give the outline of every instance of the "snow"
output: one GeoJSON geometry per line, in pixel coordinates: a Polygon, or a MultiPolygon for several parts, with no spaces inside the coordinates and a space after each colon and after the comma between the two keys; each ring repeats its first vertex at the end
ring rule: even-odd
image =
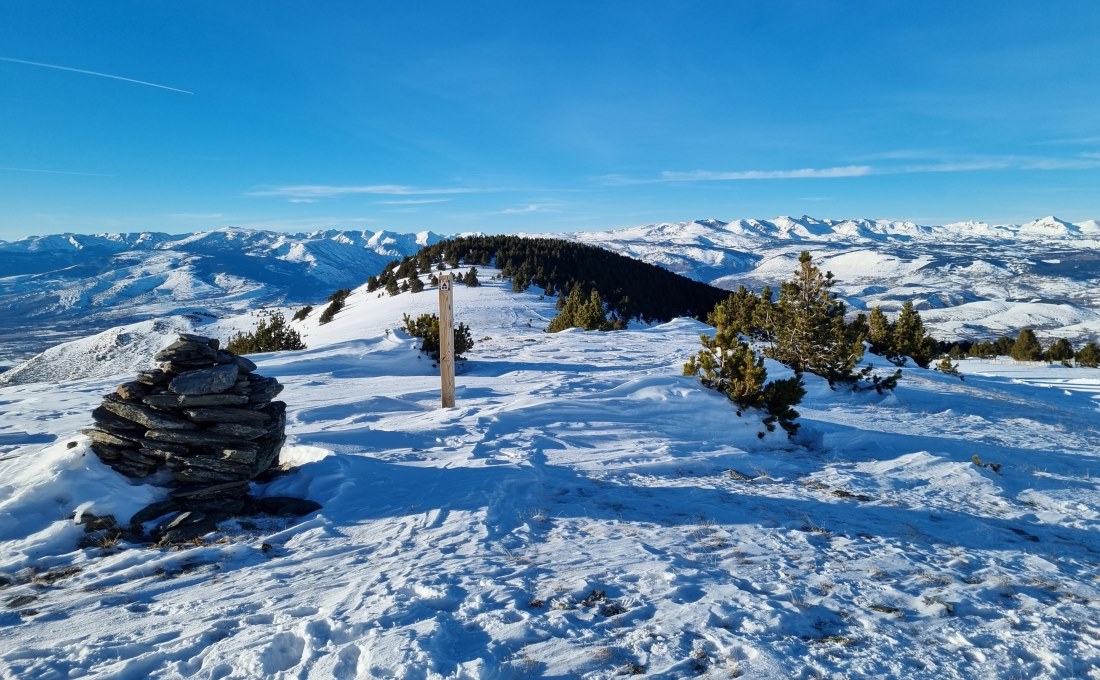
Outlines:
{"type": "MultiPolygon", "coordinates": [[[[485,286],[455,289],[456,319],[470,325],[476,344],[459,373],[457,407],[441,410],[436,370],[399,329],[401,316],[434,310],[436,291],[387,297],[356,288],[333,322],[317,326],[322,302],[299,327],[309,349],[255,356],[260,372],[286,384],[289,441],[280,458],[295,471],[255,489],[258,495],[296,495],[321,502],[323,510],[301,519],[238,520],[195,547],[172,551],[133,546],[80,548],[74,511],[126,517],[164,492],[120,477],[95,459],[80,432],[100,398],[127,374],[0,387],[0,576],[12,583],[0,589],[0,677],[415,678],[611,677],[642,670],[650,677],[1100,678],[1100,631],[1094,614],[1100,598],[1100,452],[1100,370],[962,361],[965,379],[909,368],[892,395],[838,392],[809,376],[798,438],[765,432],[754,413],[737,416],[731,403],[680,372],[707,327],[689,319],[613,333],[544,333],[554,301],[516,292],[479,267],[485,286]]],[[[176,329],[147,327],[143,344],[119,351],[149,357],[176,329]]],[[[197,328],[220,337],[256,322],[247,316],[197,328]]],[[[78,354],[59,351],[54,367],[70,366],[78,354]]]]}
{"type": "Polygon", "coordinates": [[[822,267],[837,275],[836,293],[859,310],[879,306],[888,311],[898,310],[905,301],[913,301],[919,309],[944,308],[944,314],[925,321],[933,335],[944,340],[973,340],[991,338],[1007,331],[1014,334],[1025,325],[1008,326],[1008,318],[974,316],[982,307],[962,308],[972,302],[1011,306],[1021,301],[1038,300],[1058,308],[1058,313],[1037,315],[1033,325],[1045,343],[1054,337],[1066,337],[1078,344],[1100,338],[1100,301],[1096,298],[1098,230],[1095,220],[1074,224],[1049,216],[1021,225],[990,225],[978,222],[962,222],[939,226],[922,226],[910,222],[870,219],[837,220],[781,217],[770,220],[700,221],[656,224],[602,232],[585,232],[561,235],[660,265],[694,279],[734,291],[740,284],[757,291],[768,285],[775,291],[779,283],[789,278],[802,251],[808,251],[822,267]]]}

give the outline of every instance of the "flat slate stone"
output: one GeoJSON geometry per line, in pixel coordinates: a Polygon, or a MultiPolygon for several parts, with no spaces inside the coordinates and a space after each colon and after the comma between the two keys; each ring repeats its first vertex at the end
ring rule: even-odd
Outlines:
{"type": "Polygon", "coordinates": [[[178,335],[179,340],[199,343],[207,345],[216,351],[220,347],[220,341],[216,338],[212,338],[196,334],[180,332],[178,335]]]}
{"type": "Polygon", "coordinates": [[[93,442],[91,446],[92,451],[103,461],[109,463],[121,459],[122,453],[126,449],[109,445],[93,442]]]}
{"type": "Polygon", "coordinates": [[[128,400],[137,400],[149,393],[151,386],[139,381],[134,381],[120,384],[114,393],[123,399],[128,400]]]}
{"type": "Polygon", "coordinates": [[[136,380],[145,384],[152,385],[158,385],[166,382],[168,377],[166,373],[159,369],[153,369],[140,371],[138,372],[136,380]]]}
{"type": "Polygon", "coordinates": [[[181,487],[170,492],[171,498],[182,500],[204,498],[211,498],[229,495],[245,496],[249,490],[249,485],[247,481],[232,481],[198,487],[181,487]]]}
{"type": "Polygon", "coordinates": [[[210,434],[200,431],[162,430],[151,429],[146,434],[147,438],[155,441],[181,444],[192,447],[244,448],[252,445],[250,441],[224,435],[210,434]]]}
{"type": "Polygon", "coordinates": [[[206,343],[180,339],[161,350],[153,357],[155,361],[190,361],[200,359],[214,359],[217,352],[206,343]]]}
{"type": "Polygon", "coordinates": [[[263,424],[272,420],[266,412],[250,409],[225,407],[227,408],[197,408],[185,409],[183,412],[187,417],[196,422],[263,424]]]}
{"type": "Polygon", "coordinates": [[[167,394],[152,394],[141,398],[142,403],[156,409],[165,410],[172,410],[179,407],[179,395],[167,394]]]}
{"type": "Polygon", "coordinates": [[[161,364],[161,368],[167,373],[169,380],[179,375],[187,372],[209,368],[213,367],[217,365],[213,360],[204,360],[202,361],[189,361],[165,362],[161,364]]]}
{"type": "Polygon", "coordinates": [[[95,443],[105,444],[127,449],[135,449],[139,447],[139,442],[137,438],[131,439],[119,436],[106,431],[94,428],[86,428],[81,430],[81,433],[87,436],[95,443]]]}
{"type": "Polygon", "coordinates": [[[119,460],[108,463],[115,471],[126,476],[136,478],[143,478],[149,476],[153,472],[155,468],[148,466],[136,464],[125,460],[119,460]]]}
{"type": "Polygon", "coordinates": [[[242,395],[228,394],[207,394],[203,395],[178,395],[178,402],[180,406],[196,407],[209,406],[228,406],[243,405],[248,403],[248,398],[242,395]]]}
{"type": "Polygon", "coordinates": [[[177,481],[190,484],[206,484],[235,481],[240,479],[240,474],[233,472],[227,472],[191,466],[190,467],[173,469],[172,476],[177,481]]]}
{"type": "Polygon", "coordinates": [[[169,383],[169,391],[179,394],[190,395],[201,395],[222,392],[236,383],[238,375],[238,368],[236,364],[225,364],[208,368],[190,371],[180,374],[169,383]]]}
{"type": "Polygon", "coordinates": [[[156,452],[150,455],[159,455],[168,453],[185,454],[191,450],[185,445],[151,440],[144,437],[141,441],[141,448],[156,452]]]}
{"type": "Polygon", "coordinates": [[[99,428],[113,432],[126,431],[134,431],[139,433],[145,431],[145,427],[131,420],[121,417],[110,412],[101,405],[94,409],[92,413],[93,420],[99,428]]]}
{"type": "Polygon", "coordinates": [[[251,403],[265,402],[269,401],[282,392],[285,387],[273,378],[265,378],[259,381],[254,381],[249,391],[249,397],[251,403]]]}
{"type": "Polygon", "coordinates": [[[168,429],[192,429],[196,426],[189,421],[160,413],[140,404],[122,401],[116,395],[107,395],[102,404],[103,408],[118,416],[135,422],[147,428],[168,429]]]}
{"type": "Polygon", "coordinates": [[[173,473],[187,469],[209,471],[231,475],[223,480],[226,481],[238,480],[243,481],[248,478],[249,466],[240,462],[225,460],[216,457],[204,456],[172,456],[168,457],[168,466],[173,473]]]}
{"type": "Polygon", "coordinates": [[[259,449],[257,448],[239,448],[237,449],[222,449],[220,454],[223,459],[246,465],[253,463],[256,459],[259,449]]]}
{"type": "Polygon", "coordinates": [[[153,454],[150,450],[146,449],[122,449],[121,459],[135,464],[148,466],[151,468],[159,467],[164,461],[164,457],[153,454]]]}
{"type": "Polygon", "coordinates": [[[237,437],[244,439],[251,440],[264,436],[270,432],[269,428],[247,425],[236,423],[219,423],[204,430],[216,434],[237,437]]]}

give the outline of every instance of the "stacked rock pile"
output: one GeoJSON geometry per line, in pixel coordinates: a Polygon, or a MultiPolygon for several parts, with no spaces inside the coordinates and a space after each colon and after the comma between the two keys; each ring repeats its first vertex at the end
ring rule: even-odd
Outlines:
{"type": "Polygon", "coordinates": [[[256,375],[254,362],[221,349],[217,339],[182,333],[177,340],[154,356],[161,367],[139,372],[135,381],[122,384],[93,411],[95,426],[81,431],[92,440],[91,448],[102,461],[123,475],[135,478],[151,477],[174,487],[170,494],[178,507],[235,513],[246,509],[250,480],[272,467],[285,440],[285,403],[271,400],[284,389],[277,380],[256,375]]]}

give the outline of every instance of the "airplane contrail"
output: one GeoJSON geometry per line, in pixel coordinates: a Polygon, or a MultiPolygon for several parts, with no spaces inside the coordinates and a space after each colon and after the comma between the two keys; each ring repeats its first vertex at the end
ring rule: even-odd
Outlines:
{"type": "Polygon", "coordinates": [[[195,94],[193,92],[160,84],[109,74],[82,69],[5,57],[0,57],[0,61],[34,66],[66,71],[107,78],[138,84],[171,91],[191,95],[195,94]]]}

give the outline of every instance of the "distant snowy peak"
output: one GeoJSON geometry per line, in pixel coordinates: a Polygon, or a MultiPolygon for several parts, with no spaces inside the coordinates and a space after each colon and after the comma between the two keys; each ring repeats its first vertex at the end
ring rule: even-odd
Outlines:
{"type": "Polygon", "coordinates": [[[1019,227],[1018,232],[1022,234],[1035,234],[1045,236],[1068,236],[1081,233],[1081,228],[1074,224],[1063,221],[1054,216],[1049,216],[1023,224],[1019,227]]]}
{"type": "MultiPolygon", "coordinates": [[[[645,238],[676,243],[707,238],[714,234],[736,238],[787,241],[865,242],[914,241],[936,242],[946,239],[956,240],[1073,239],[1081,237],[1094,238],[1100,234],[1100,221],[1090,220],[1077,224],[1049,216],[1018,225],[1007,224],[995,225],[978,221],[967,221],[938,225],[921,225],[910,221],[858,218],[838,220],[816,218],[804,215],[800,217],[781,216],[770,219],[740,219],[728,222],[711,218],[675,223],[659,223],[625,228],[601,233],[601,238],[645,238]]],[[[585,235],[576,235],[586,241],[585,235]]]]}

